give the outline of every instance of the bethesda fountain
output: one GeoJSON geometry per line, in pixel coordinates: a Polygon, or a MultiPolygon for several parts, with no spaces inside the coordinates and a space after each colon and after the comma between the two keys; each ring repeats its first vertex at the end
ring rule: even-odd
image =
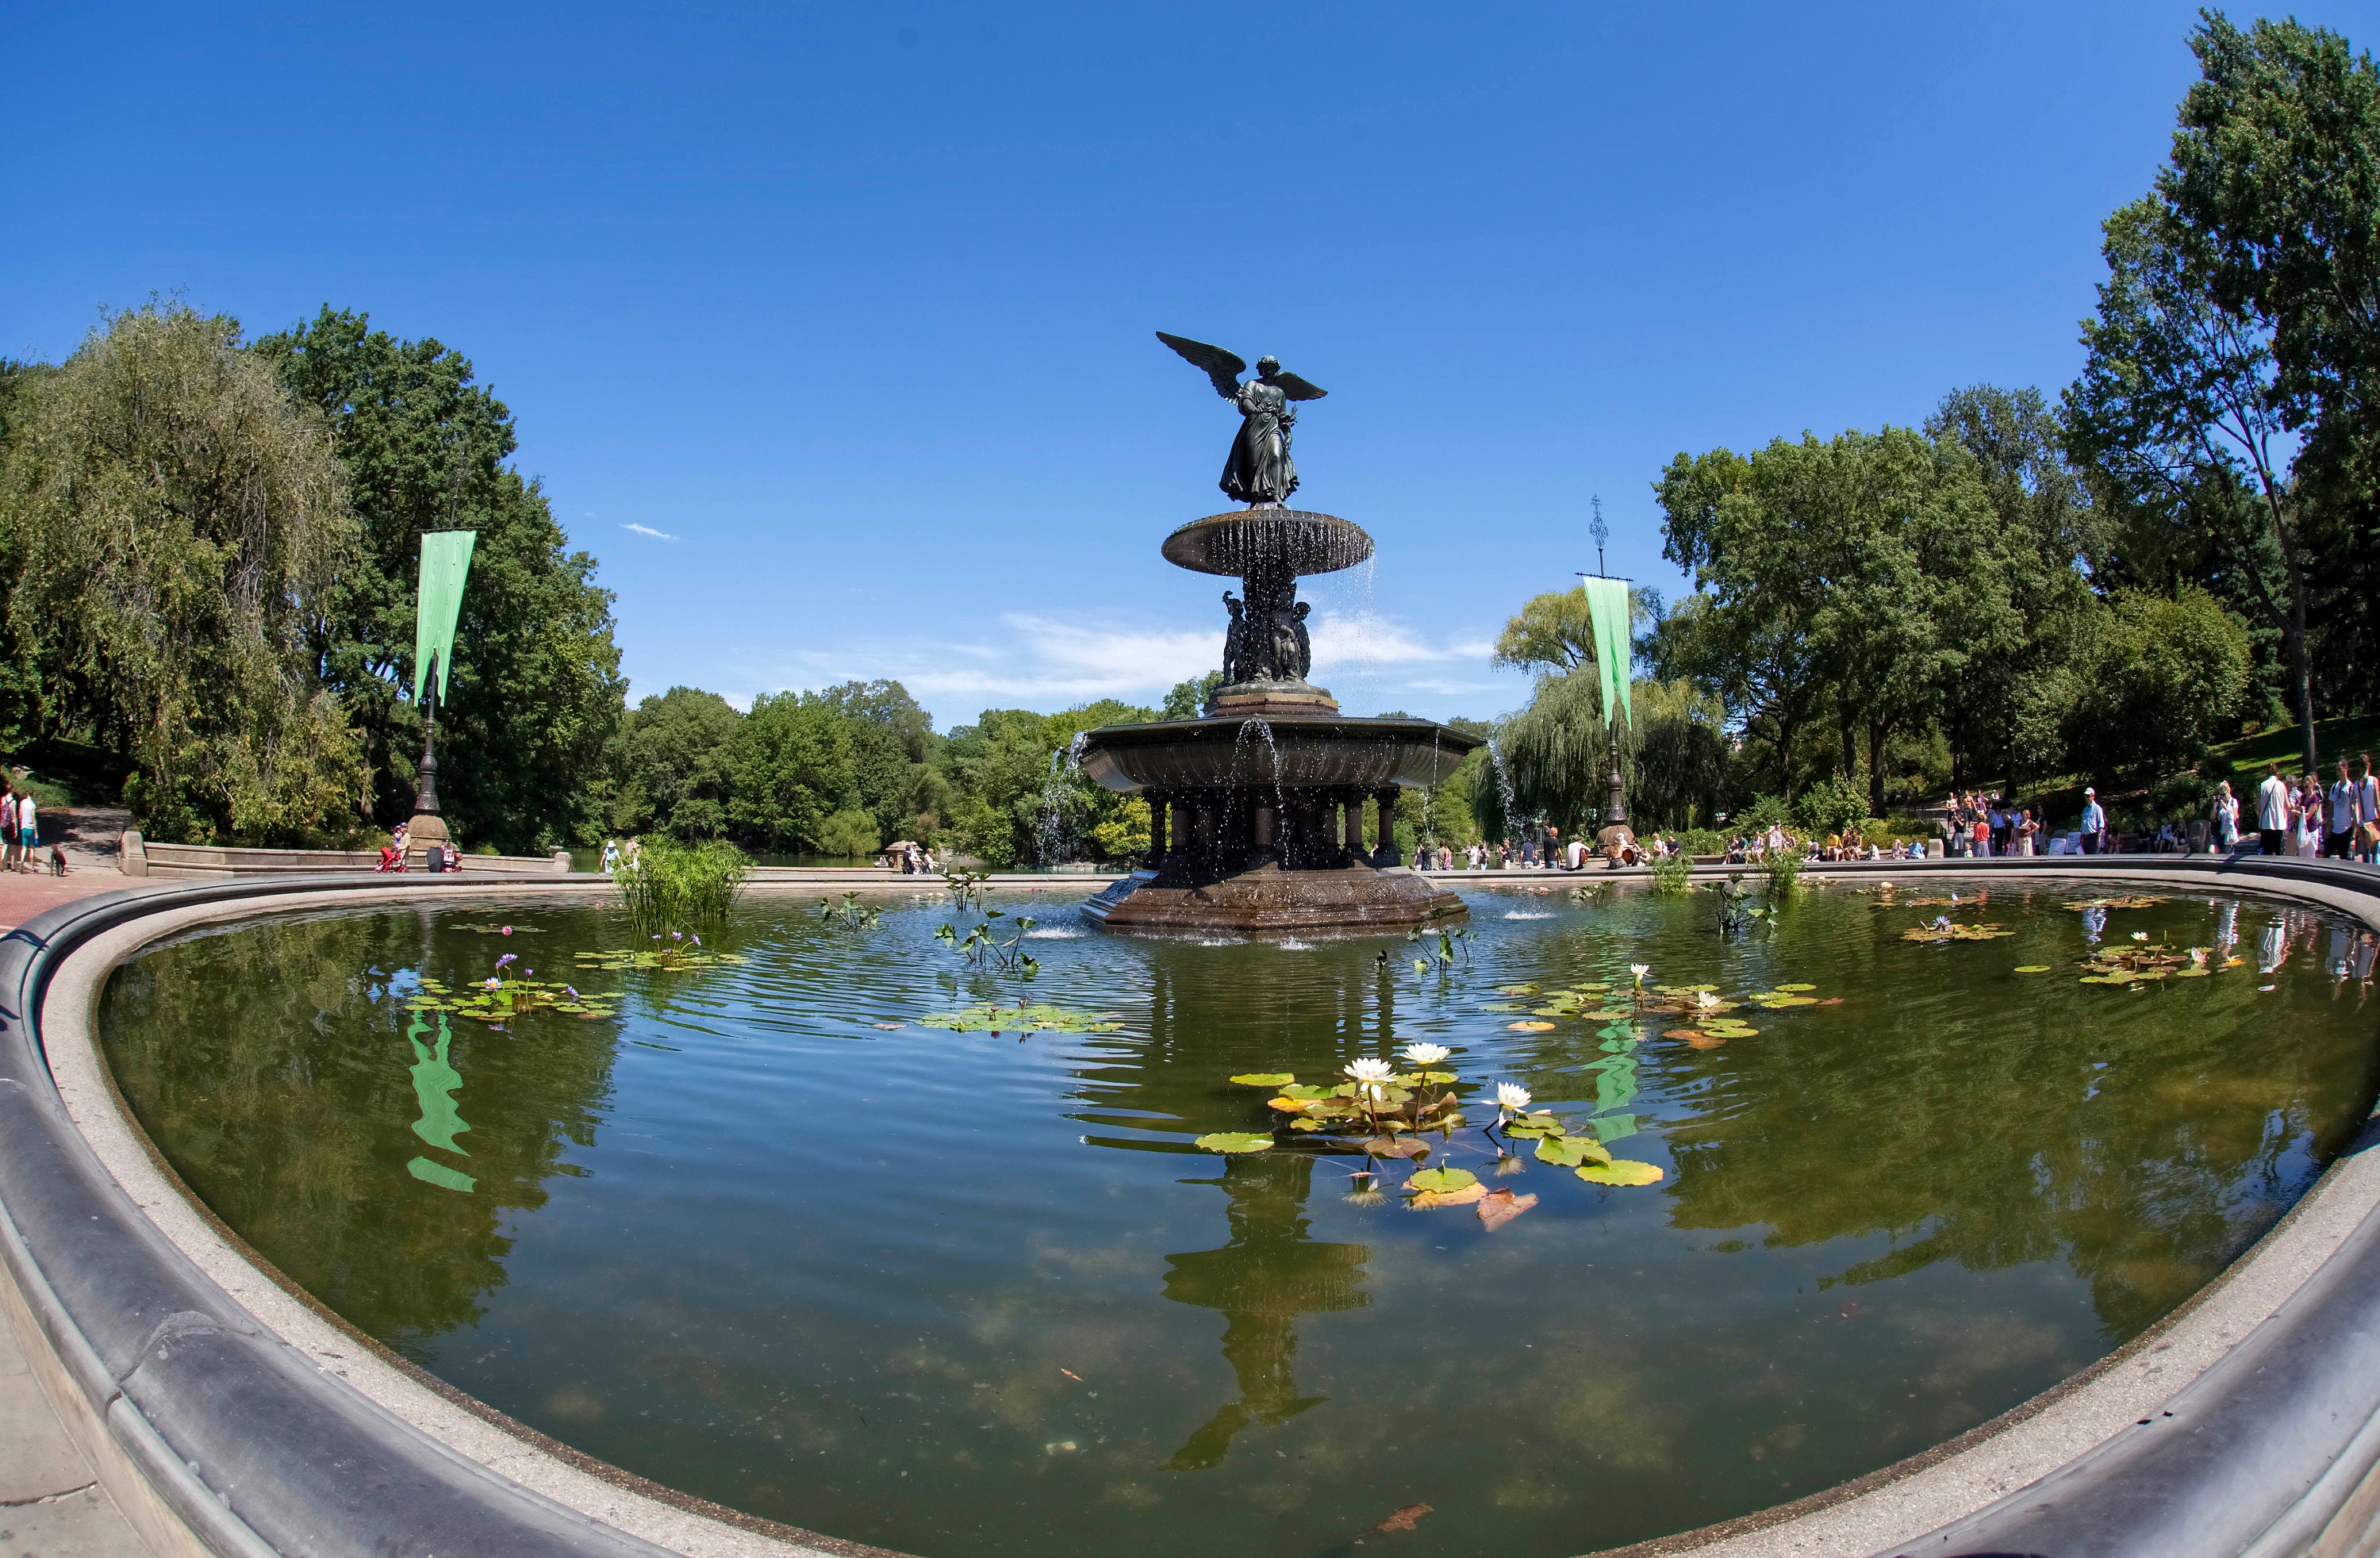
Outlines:
{"type": "Polygon", "coordinates": [[[1089,900],[1085,912],[1112,930],[1166,932],[1404,928],[1464,914],[1463,900],[1398,863],[1392,828],[1398,791],[1439,785],[1482,739],[1429,720],[1343,716],[1330,693],[1310,682],[1309,605],[1296,600],[1297,579],[1360,565],[1373,555],[1373,541],[1358,525],[1330,515],[1285,506],[1299,483],[1290,450],[1295,404],[1326,394],[1266,356],[1245,383],[1245,361],[1221,348],[1160,333],[1160,339],[1201,370],[1243,418],[1220,485],[1246,507],[1184,523],[1163,541],[1162,556],[1184,569],[1239,578],[1241,591],[1221,596],[1229,614],[1220,684],[1197,719],[1104,727],[1086,733],[1080,751],[1083,773],[1109,789],[1145,796],[1151,809],[1151,847],[1143,865],[1089,900]],[[1364,847],[1366,807],[1374,809],[1376,848],[1364,847]]]}

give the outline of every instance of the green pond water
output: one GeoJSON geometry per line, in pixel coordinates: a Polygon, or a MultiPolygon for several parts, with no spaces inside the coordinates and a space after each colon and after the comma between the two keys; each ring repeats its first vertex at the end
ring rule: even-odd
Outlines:
{"type": "Polygon", "coordinates": [[[2275,1221],[2360,1127],[2376,1090],[2372,940],[2345,920],[2256,901],[2181,895],[2147,907],[2075,912],[2069,885],[1944,907],[1815,888],[1739,940],[1718,935],[1715,898],[1472,890],[1471,966],[1415,974],[1402,939],[1211,944],[1104,936],[1061,901],[993,898],[1038,916],[1032,984],[966,969],[935,936],[950,900],[892,896],[872,929],[823,926],[812,900],[751,896],[709,946],[747,959],[690,972],[580,969],[577,953],[639,945],[613,911],[548,902],[290,918],[213,930],[150,950],[112,977],[102,1015],[106,1054],[139,1118],[193,1191],[278,1268],[373,1338],[535,1429],[647,1478],[771,1519],[916,1553],[1308,1555],[1372,1549],[1555,1558],[1738,1515],[1868,1472],[1981,1423],[2105,1355],[2189,1296],[2275,1221]],[[1430,1156],[1539,1200],[1492,1232],[1472,1206],[1410,1210],[1396,1162],[1374,1194],[1308,1138],[1228,1161],[1192,1141],[1284,1119],[1232,1074],[1281,1071],[1328,1083],[1393,1040],[1448,1044],[1472,1123],[1430,1156]],[[1697,1049],[1674,1017],[1548,1016],[1498,986],[1612,984],[1575,1011],[1624,1008],[1633,963],[1650,985],[1711,984],[1724,996],[1806,983],[1814,1004],[1728,1013],[1756,1032],[1697,1049]],[[1505,1167],[1479,1128],[1504,1080],[1665,1176],[1647,1187],[1595,1186],[1522,1150],[1505,1167]],[[410,1006],[426,979],[464,992],[509,952],[513,973],[617,994],[608,1016],[539,1013],[501,1027],[410,1006]],[[2126,988],[2079,984],[2093,945],[2134,946],[2208,947],[2215,974],[2126,988]],[[1020,996],[1113,1020],[1103,1032],[951,1032],[919,1018],[1020,996]],[[1900,933],[1938,915],[2005,925],[2008,939],[1919,945],[1900,933]]]}

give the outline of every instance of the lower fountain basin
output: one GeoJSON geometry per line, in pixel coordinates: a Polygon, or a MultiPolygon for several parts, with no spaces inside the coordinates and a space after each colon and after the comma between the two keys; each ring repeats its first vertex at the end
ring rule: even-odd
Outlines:
{"type": "Polygon", "coordinates": [[[1254,720],[1226,717],[1101,727],[1087,733],[1081,759],[1085,774],[1107,788],[1123,793],[1257,787],[1311,787],[1374,791],[1392,786],[1428,787],[1443,782],[1483,739],[1427,719],[1337,717],[1254,720]]]}

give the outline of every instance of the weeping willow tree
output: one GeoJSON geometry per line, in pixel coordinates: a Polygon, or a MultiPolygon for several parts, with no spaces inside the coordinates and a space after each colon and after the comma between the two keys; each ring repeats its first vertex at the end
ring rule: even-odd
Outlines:
{"type": "MultiPolygon", "coordinates": [[[[1514,823],[1537,816],[1567,831],[1601,825],[1608,799],[1610,746],[1592,663],[1570,671],[1539,675],[1529,704],[1502,724],[1495,739],[1512,790],[1514,823]]],[[[1641,831],[1709,825],[1725,802],[1730,748],[1723,730],[1724,712],[1717,701],[1682,680],[1637,680],[1631,688],[1635,719],[1620,724],[1621,769],[1632,825],[1641,831]]]]}

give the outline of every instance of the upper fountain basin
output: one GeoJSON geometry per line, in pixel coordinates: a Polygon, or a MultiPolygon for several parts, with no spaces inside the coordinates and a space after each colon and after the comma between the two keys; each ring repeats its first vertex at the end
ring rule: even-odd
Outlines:
{"type": "Polygon", "coordinates": [[[1161,545],[1163,556],[1182,568],[1239,578],[1277,568],[1300,577],[1348,568],[1371,558],[1374,548],[1371,537],[1354,523],[1322,513],[1277,507],[1230,511],[1192,521],[1175,529],[1161,545]]]}
{"type": "Polygon", "coordinates": [[[1235,785],[1323,786],[1374,790],[1390,786],[1427,787],[1443,782],[1484,738],[1426,719],[1336,717],[1259,720],[1217,717],[1102,727],[1087,733],[1081,759],[1083,772],[1101,785],[1119,792],[1232,787],[1235,785]]]}

